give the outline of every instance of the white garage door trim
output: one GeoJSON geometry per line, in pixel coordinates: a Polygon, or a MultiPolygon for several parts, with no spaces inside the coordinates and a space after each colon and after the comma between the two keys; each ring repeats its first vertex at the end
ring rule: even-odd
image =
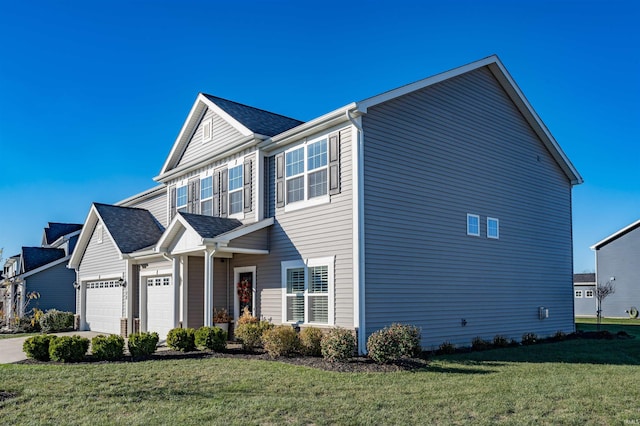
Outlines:
{"type": "Polygon", "coordinates": [[[169,330],[175,327],[174,322],[174,288],[171,276],[155,276],[146,278],[147,290],[147,327],[148,331],[156,331],[159,335],[160,339],[164,340],[169,330]]]}
{"type": "Polygon", "coordinates": [[[105,333],[114,334],[120,334],[120,320],[122,313],[122,288],[117,280],[105,280],[101,281],[92,281],[86,283],[86,322],[89,330],[105,333]]]}

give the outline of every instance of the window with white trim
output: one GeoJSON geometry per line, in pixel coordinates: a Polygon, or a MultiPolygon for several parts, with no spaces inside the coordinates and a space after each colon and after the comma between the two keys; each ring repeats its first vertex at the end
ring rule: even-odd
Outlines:
{"type": "Polygon", "coordinates": [[[585,293],[585,297],[588,298],[593,298],[594,296],[594,291],[592,290],[586,290],[585,293]]]}
{"type": "Polygon", "coordinates": [[[487,238],[498,239],[499,237],[499,220],[495,218],[492,218],[488,217],[487,220],[487,238]]]}
{"type": "Polygon", "coordinates": [[[575,290],[575,298],[582,298],[583,296],[582,290],[575,290]]]}
{"type": "Polygon", "coordinates": [[[467,214],[467,235],[474,236],[480,236],[480,218],[478,215],[472,214],[467,214]]]}
{"type": "Polygon", "coordinates": [[[211,140],[212,139],[213,131],[213,122],[212,118],[210,118],[202,121],[202,138],[203,142],[207,142],[211,140]]]}
{"type": "Polygon", "coordinates": [[[213,216],[213,179],[211,175],[200,180],[200,201],[201,203],[200,214],[204,215],[213,216]]]}
{"type": "Polygon", "coordinates": [[[228,187],[229,211],[229,215],[239,214],[243,212],[243,164],[233,167],[228,168],[228,187]]]}
{"type": "Polygon", "coordinates": [[[187,212],[188,196],[188,185],[183,185],[185,186],[180,186],[176,188],[176,210],[182,212],[187,212]]]}
{"type": "Polygon", "coordinates": [[[333,324],[333,271],[334,257],[315,259],[282,262],[283,298],[283,322],[288,323],[321,324],[333,324]]]}
{"type": "Polygon", "coordinates": [[[328,152],[327,139],[326,137],[319,140],[285,152],[285,170],[286,204],[328,195],[328,152]]]}

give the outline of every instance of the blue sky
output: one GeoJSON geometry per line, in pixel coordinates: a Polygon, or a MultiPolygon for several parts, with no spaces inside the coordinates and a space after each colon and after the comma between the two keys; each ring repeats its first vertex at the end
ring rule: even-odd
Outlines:
{"type": "Polygon", "coordinates": [[[2,169],[0,176],[0,244],[6,256],[18,253],[21,246],[38,245],[46,222],[84,222],[92,201],[113,203],[151,187],[199,91],[205,92],[303,120],[308,120],[355,101],[497,53],[518,84],[586,181],[574,189],[574,271],[593,271],[594,256],[588,246],[640,218],[640,33],[640,7],[633,1],[423,1],[363,2],[325,1],[55,1],[3,2],[0,6],[0,146],[2,169]]]}

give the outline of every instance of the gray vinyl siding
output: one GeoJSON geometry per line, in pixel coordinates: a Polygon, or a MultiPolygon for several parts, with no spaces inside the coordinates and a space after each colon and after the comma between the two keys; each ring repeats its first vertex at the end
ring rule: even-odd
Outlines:
{"type": "Polygon", "coordinates": [[[103,243],[98,243],[94,228],[90,241],[86,249],[79,266],[79,273],[81,280],[87,277],[108,276],[119,275],[125,276],[126,268],[126,262],[120,259],[120,255],[104,226],[103,243]]]}
{"type": "Polygon", "coordinates": [[[636,228],[603,246],[596,253],[597,284],[605,284],[611,277],[615,277],[613,283],[615,287],[615,293],[608,296],[603,300],[602,305],[603,317],[628,317],[626,310],[633,306],[640,309],[640,264],[637,260],[640,256],[640,228],[636,228]]]}
{"type": "Polygon", "coordinates": [[[168,224],[167,215],[168,208],[167,207],[167,191],[161,191],[160,193],[142,201],[137,203],[133,203],[126,206],[139,208],[148,210],[162,226],[166,228],[168,224]]]}
{"type": "Polygon", "coordinates": [[[196,328],[196,329],[204,324],[204,257],[188,256],[188,292],[187,299],[188,303],[187,322],[188,327],[196,328]]]}
{"type": "Polygon", "coordinates": [[[394,322],[412,323],[422,328],[423,346],[431,349],[446,340],[456,344],[469,344],[474,337],[493,338],[497,333],[519,340],[526,331],[548,336],[558,330],[573,331],[571,201],[571,184],[489,71],[483,68],[370,108],[362,120],[364,132],[364,190],[366,335],[394,322]],[[480,215],[480,237],[466,236],[466,213],[480,215]],[[487,239],[486,217],[498,218],[500,222],[500,239],[487,239]],[[549,319],[537,319],[540,305],[549,309],[549,319]]]}
{"type": "Polygon", "coordinates": [[[575,316],[579,316],[583,317],[587,316],[591,317],[595,317],[597,308],[596,306],[595,289],[595,284],[575,284],[574,287],[574,310],[575,316]],[[594,297],[590,298],[586,297],[586,290],[592,290],[594,293],[594,297]],[[579,289],[582,293],[580,298],[575,297],[575,291],[579,289]]]}
{"type": "Polygon", "coordinates": [[[213,283],[213,303],[214,309],[226,308],[230,315],[233,315],[233,288],[230,286],[233,279],[233,270],[230,271],[231,277],[227,274],[230,262],[230,259],[214,258],[213,283]]]}
{"type": "Polygon", "coordinates": [[[214,151],[220,151],[227,145],[243,137],[241,133],[209,109],[205,113],[202,121],[198,125],[194,133],[176,167],[196,160],[214,151]],[[213,117],[213,139],[207,142],[203,142],[202,135],[202,122],[213,117]]]}
{"type": "Polygon", "coordinates": [[[352,142],[350,128],[340,130],[340,155],[341,193],[331,196],[330,203],[288,212],[283,208],[274,209],[275,190],[273,157],[269,160],[268,201],[268,213],[275,217],[275,224],[268,229],[270,252],[269,256],[234,255],[234,266],[243,266],[256,265],[257,298],[258,314],[276,323],[282,323],[282,295],[281,262],[295,260],[335,256],[334,273],[335,321],[336,325],[353,328],[353,296],[352,175],[352,142]]]}
{"type": "Polygon", "coordinates": [[[261,229],[263,230],[256,231],[242,237],[233,240],[229,243],[229,247],[236,248],[256,249],[261,250],[267,250],[269,245],[268,243],[269,233],[269,229],[261,229]]]}
{"type": "Polygon", "coordinates": [[[56,309],[62,311],[75,312],[75,296],[76,292],[73,284],[75,281],[75,271],[66,267],[66,262],[64,262],[43,270],[26,278],[26,288],[28,293],[34,291],[40,293],[40,298],[33,301],[29,307],[32,308],[36,307],[44,311],[51,309],[56,309]]]}

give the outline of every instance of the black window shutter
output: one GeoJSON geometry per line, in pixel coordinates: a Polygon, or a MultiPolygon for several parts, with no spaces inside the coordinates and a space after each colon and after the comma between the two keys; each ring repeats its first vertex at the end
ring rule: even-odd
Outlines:
{"type": "Polygon", "coordinates": [[[284,189],[285,181],[284,177],[285,161],[285,156],[283,152],[275,156],[276,167],[276,179],[275,183],[276,187],[276,207],[284,207],[285,203],[285,187],[284,189]]]}
{"type": "Polygon", "coordinates": [[[228,169],[223,169],[220,173],[220,188],[221,186],[220,195],[220,217],[227,217],[227,213],[228,185],[228,169]]]}
{"type": "Polygon", "coordinates": [[[328,163],[329,173],[329,194],[332,195],[340,193],[340,150],[339,133],[337,132],[329,135],[328,153],[329,159],[328,163]]]}
{"type": "Polygon", "coordinates": [[[199,214],[200,185],[200,178],[196,178],[189,181],[189,212],[195,214],[199,214]]]}
{"type": "Polygon", "coordinates": [[[212,181],[213,191],[213,217],[220,217],[220,172],[214,172],[212,181]]]}
{"type": "Polygon", "coordinates": [[[243,178],[243,182],[244,212],[252,212],[252,159],[245,159],[244,163],[243,178]]]}
{"type": "Polygon", "coordinates": [[[173,186],[169,189],[170,193],[170,204],[169,221],[170,221],[175,217],[176,213],[176,188],[177,187],[173,186]]]}

